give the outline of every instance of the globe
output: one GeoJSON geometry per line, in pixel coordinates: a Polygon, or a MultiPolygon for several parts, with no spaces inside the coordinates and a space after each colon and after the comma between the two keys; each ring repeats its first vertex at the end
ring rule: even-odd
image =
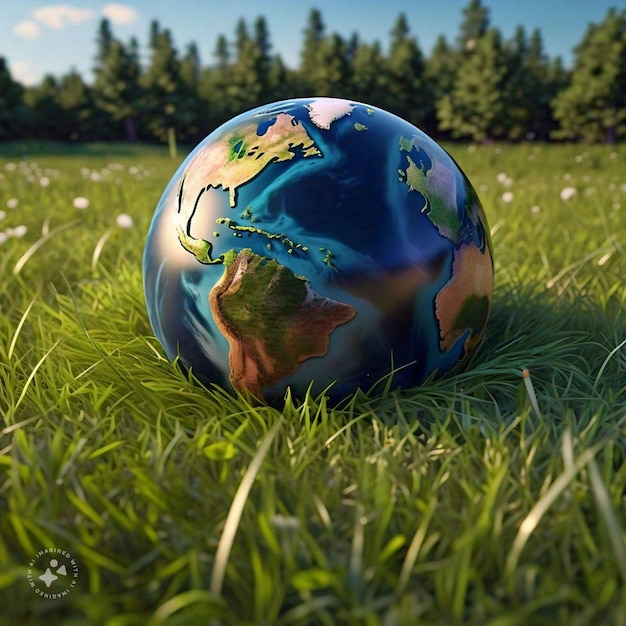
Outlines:
{"type": "Polygon", "coordinates": [[[489,229],[481,203],[466,176],[443,148],[412,124],[375,106],[337,98],[283,100],[239,115],[210,133],[186,158],[165,189],[152,220],[144,252],[144,289],[150,323],[168,358],[177,362],[201,381],[255,397],[262,402],[280,401],[289,389],[293,397],[325,393],[330,400],[340,400],[360,390],[370,394],[382,388],[412,387],[464,367],[480,343],[489,317],[494,275],[489,229]]]}

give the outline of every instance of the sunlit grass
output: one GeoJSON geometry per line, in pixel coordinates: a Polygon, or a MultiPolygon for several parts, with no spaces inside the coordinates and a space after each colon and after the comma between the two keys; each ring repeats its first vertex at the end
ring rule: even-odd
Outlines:
{"type": "Polygon", "coordinates": [[[626,146],[448,146],[482,197],[492,229],[497,278],[492,314],[484,345],[468,371],[417,389],[354,397],[339,408],[328,406],[324,397],[287,398],[281,407],[260,407],[215,388],[205,390],[166,360],[147,320],[141,282],[141,254],[152,211],[177,165],[160,149],[92,146],[83,149],[0,146],[0,554],[0,624],[328,624],[620,625],[626,622],[626,146]],[[65,598],[44,601],[27,582],[28,562],[41,547],[62,547],[78,559],[79,585],[65,598]]]}

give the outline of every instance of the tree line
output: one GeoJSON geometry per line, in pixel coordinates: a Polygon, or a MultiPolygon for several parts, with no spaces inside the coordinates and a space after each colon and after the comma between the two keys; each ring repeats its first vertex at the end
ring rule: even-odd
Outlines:
{"type": "Polygon", "coordinates": [[[472,0],[465,6],[458,35],[452,43],[440,34],[429,56],[424,55],[404,13],[399,15],[392,29],[386,54],[379,41],[365,42],[356,33],[348,38],[327,31],[320,10],[312,9],[305,24],[298,68],[287,68],[280,55],[273,53],[267,21],[260,15],[251,24],[240,18],[231,41],[221,34],[215,43],[213,63],[203,66],[196,43],[189,43],[182,54],[177,50],[171,31],[153,20],[149,34],[149,62],[141,64],[139,42],[134,38],[125,43],[114,37],[109,20],[102,19],[97,30],[93,83],[89,85],[75,69],[60,78],[47,74],[39,85],[27,88],[12,78],[5,59],[0,57],[0,140],[27,138],[76,141],[123,140],[197,142],[217,126],[244,110],[280,99],[316,95],[335,96],[366,102],[402,116],[433,136],[481,142],[496,140],[578,140],[613,143],[626,137],[626,10],[610,9],[602,23],[590,25],[575,50],[572,68],[565,68],[560,57],[550,58],[545,51],[540,30],[529,33],[520,25],[510,40],[491,24],[488,10],[480,0],[472,0]]]}

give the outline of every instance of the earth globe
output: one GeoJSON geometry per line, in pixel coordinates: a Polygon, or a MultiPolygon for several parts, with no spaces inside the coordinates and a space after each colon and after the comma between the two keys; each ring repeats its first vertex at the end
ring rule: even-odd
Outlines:
{"type": "Polygon", "coordinates": [[[411,123],[375,106],[344,99],[322,97],[275,102],[239,115],[210,133],[186,158],[165,189],[152,220],[144,251],[143,280],[150,323],[167,356],[202,381],[270,403],[284,398],[288,388],[294,397],[323,393],[332,401],[343,399],[357,391],[371,392],[384,381],[386,388],[406,388],[463,368],[481,341],[489,316],[494,276],[489,228],[481,203],[466,176],[442,147],[411,123]]]}

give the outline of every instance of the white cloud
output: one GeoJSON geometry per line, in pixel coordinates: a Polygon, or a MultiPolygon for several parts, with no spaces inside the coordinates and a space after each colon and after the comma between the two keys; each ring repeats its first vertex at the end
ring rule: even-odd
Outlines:
{"type": "Polygon", "coordinates": [[[13,32],[20,37],[27,39],[36,39],[40,34],[41,30],[38,24],[30,20],[25,20],[20,22],[13,27],[13,32]]]}
{"type": "Polygon", "coordinates": [[[132,6],[116,3],[108,3],[102,10],[102,14],[116,24],[122,25],[129,24],[136,20],[138,17],[138,13],[132,6]]]}
{"type": "Polygon", "coordinates": [[[31,12],[31,16],[40,23],[54,29],[60,29],[66,26],[79,24],[93,17],[95,12],[91,9],[86,9],[64,4],[38,7],[31,12]]]}
{"type": "Polygon", "coordinates": [[[32,86],[38,84],[40,80],[40,71],[34,66],[26,62],[17,60],[17,61],[9,61],[9,69],[13,79],[27,86],[32,86]]]}

